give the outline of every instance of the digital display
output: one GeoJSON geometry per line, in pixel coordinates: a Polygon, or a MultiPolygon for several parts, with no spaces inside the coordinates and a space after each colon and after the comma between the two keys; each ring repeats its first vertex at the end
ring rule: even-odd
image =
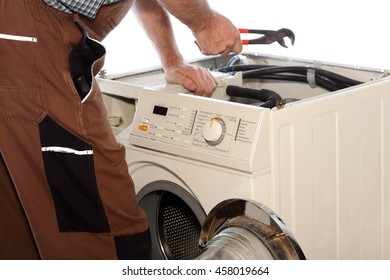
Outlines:
{"type": "Polygon", "coordinates": [[[162,116],[166,116],[167,114],[168,108],[166,107],[158,106],[154,106],[153,113],[154,114],[160,115],[162,116]]]}

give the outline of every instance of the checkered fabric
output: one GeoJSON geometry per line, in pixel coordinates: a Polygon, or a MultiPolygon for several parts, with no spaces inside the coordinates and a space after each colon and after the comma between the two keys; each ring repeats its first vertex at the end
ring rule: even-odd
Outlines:
{"type": "Polygon", "coordinates": [[[43,0],[46,4],[60,11],[67,13],[76,13],[84,15],[91,18],[95,18],[96,14],[102,5],[109,4],[120,0],[43,0]]]}

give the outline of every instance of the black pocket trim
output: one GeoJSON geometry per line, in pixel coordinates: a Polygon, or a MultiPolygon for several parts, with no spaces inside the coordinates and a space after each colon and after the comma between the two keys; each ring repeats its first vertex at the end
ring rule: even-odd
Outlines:
{"type": "Polygon", "coordinates": [[[49,117],[45,117],[45,119],[39,124],[43,159],[46,174],[55,206],[59,230],[62,232],[86,232],[101,233],[110,232],[110,228],[108,223],[98,191],[95,176],[92,147],[59,125],[49,117]]]}
{"type": "Polygon", "coordinates": [[[86,97],[89,92],[91,88],[92,82],[92,66],[95,61],[100,58],[105,54],[105,48],[97,42],[89,38],[86,30],[77,22],[75,23],[80,30],[82,36],[78,44],[74,46],[72,50],[69,55],[69,62],[71,73],[72,79],[75,87],[82,101],[86,97]]]}
{"type": "Polygon", "coordinates": [[[118,236],[114,237],[116,247],[117,255],[118,260],[149,260],[151,257],[151,238],[149,228],[145,231],[140,233],[126,236],[118,236]]]}

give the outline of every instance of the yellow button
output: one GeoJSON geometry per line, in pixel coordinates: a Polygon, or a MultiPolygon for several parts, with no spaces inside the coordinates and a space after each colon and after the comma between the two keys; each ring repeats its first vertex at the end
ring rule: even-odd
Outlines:
{"type": "Polygon", "coordinates": [[[147,131],[148,130],[148,126],[146,125],[141,125],[137,128],[139,128],[139,130],[143,131],[147,131]]]}

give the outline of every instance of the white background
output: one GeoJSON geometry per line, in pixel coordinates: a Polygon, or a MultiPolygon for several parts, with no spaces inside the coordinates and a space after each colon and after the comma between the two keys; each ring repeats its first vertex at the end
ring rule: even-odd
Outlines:
{"type": "Polygon", "coordinates": [[[0,262],[0,278],[10,280],[28,279],[59,280],[80,279],[109,280],[147,280],[151,279],[158,280],[162,279],[173,280],[206,280],[210,279],[219,280],[269,280],[292,279],[308,280],[351,279],[389,279],[389,274],[388,269],[389,265],[389,261],[383,261],[379,260],[371,261],[342,261],[338,260],[316,261],[245,261],[236,260],[224,261],[201,261],[199,260],[183,261],[75,261],[4,261],[0,262]],[[174,269],[181,268],[183,272],[189,269],[204,269],[208,272],[206,276],[185,276],[167,275],[163,276],[135,275],[123,275],[123,269],[127,270],[127,267],[133,268],[160,269],[164,268],[169,269],[174,269]],[[269,274],[257,275],[253,274],[245,275],[225,275],[214,273],[220,268],[228,269],[230,267],[248,267],[256,270],[260,267],[264,268],[268,267],[269,274]]]}
{"type": "MultiPolygon", "coordinates": [[[[283,27],[293,30],[296,36],[296,44],[286,49],[281,47],[277,44],[251,46],[250,50],[266,54],[271,54],[286,57],[298,58],[385,69],[390,69],[390,51],[389,12],[386,6],[386,0],[355,1],[339,0],[316,1],[302,0],[209,0],[210,5],[216,10],[229,18],[238,28],[269,29],[276,30],[283,27]]],[[[103,42],[107,49],[107,55],[105,67],[109,74],[114,74],[159,65],[159,60],[144,32],[135,19],[131,11],[123,21],[103,42]]],[[[179,47],[186,60],[190,60],[202,57],[194,43],[194,39],[188,28],[173,18],[174,28],[179,47]]]]}

